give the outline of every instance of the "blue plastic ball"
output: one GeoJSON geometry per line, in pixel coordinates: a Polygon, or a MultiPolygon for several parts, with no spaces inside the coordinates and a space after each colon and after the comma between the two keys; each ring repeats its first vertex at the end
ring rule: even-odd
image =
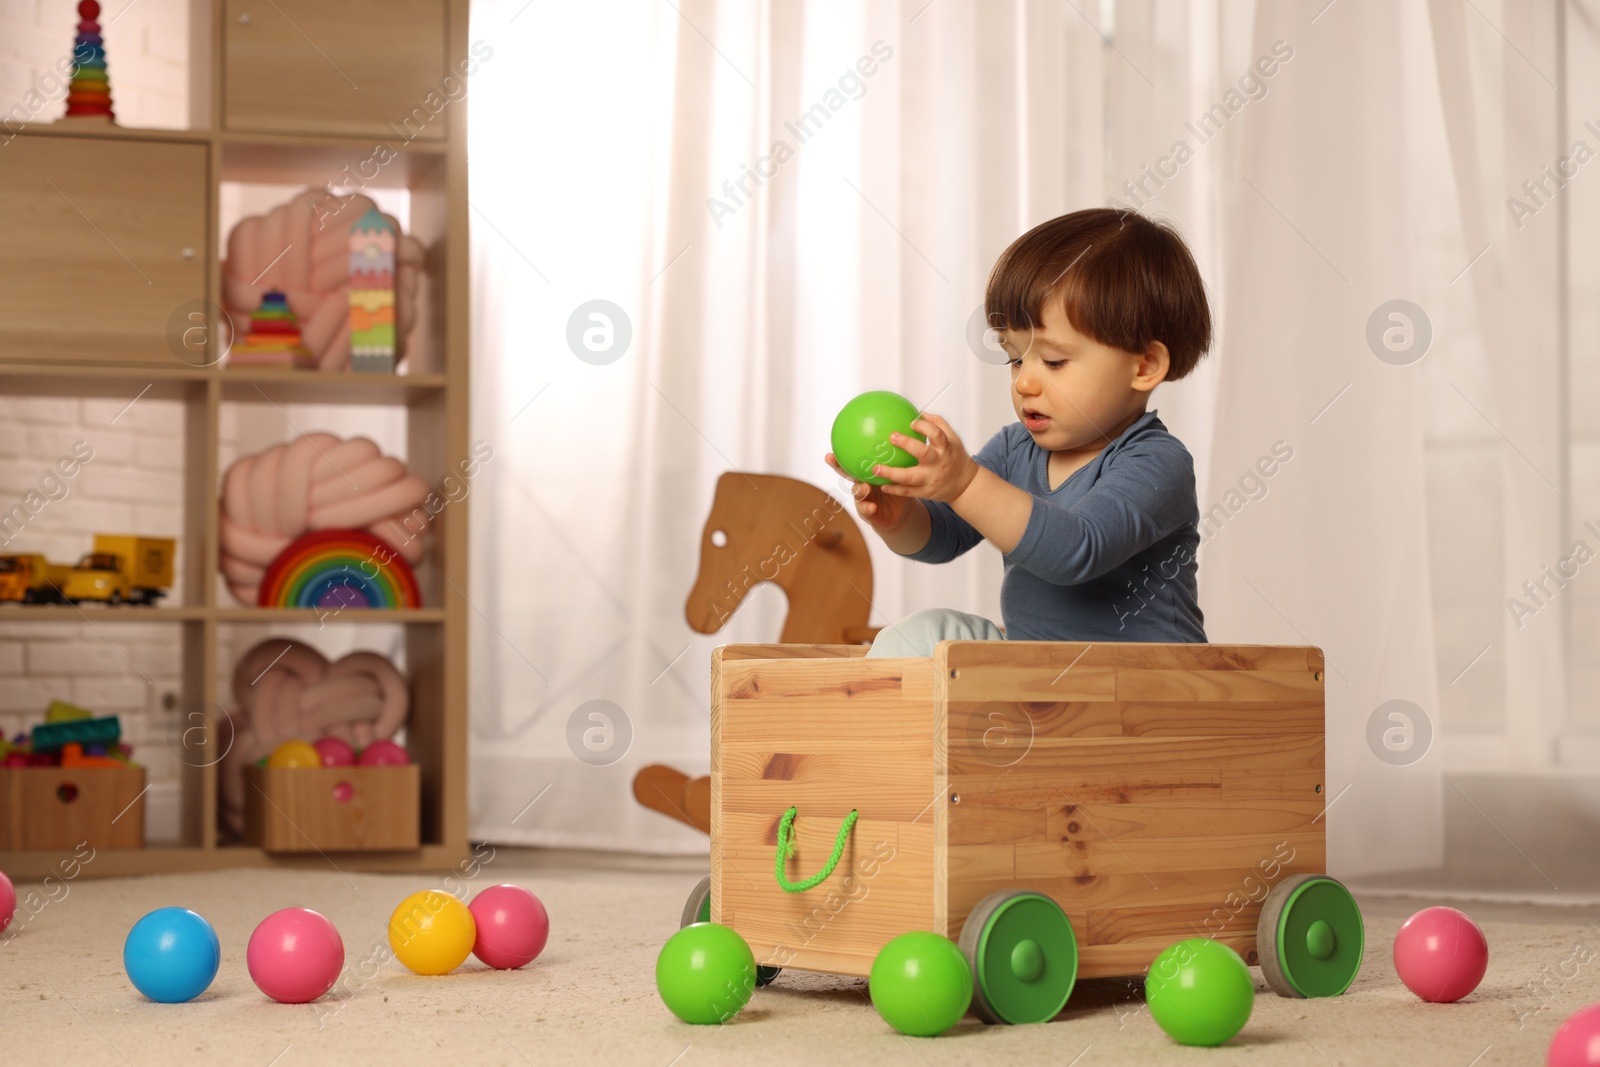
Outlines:
{"type": "Polygon", "coordinates": [[[220,967],[220,942],[211,924],[193,910],[167,906],[147,914],[134,925],[126,940],[124,948],[124,966],[133,985],[150,1000],[163,1003],[179,1003],[191,1000],[209,987],[220,967]]]}

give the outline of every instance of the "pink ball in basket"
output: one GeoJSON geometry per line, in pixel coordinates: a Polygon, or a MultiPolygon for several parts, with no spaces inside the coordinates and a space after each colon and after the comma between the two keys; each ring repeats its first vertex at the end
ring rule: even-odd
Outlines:
{"type": "Polygon", "coordinates": [[[9,925],[15,913],[16,901],[16,896],[13,884],[4,872],[0,872],[0,931],[4,931],[9,925]]]}
{"type": "Polygon", "coordinates": [[[495,969],[517,969],[534,960],[546,946],[549,930],[548,915],[542,903],[533,893],[517,885],[501,884],[484,889],[470,902],[469,909],[476,923],[476,936],[473,951],[480,961],[495,969]]]}
{"type": "Polygon", "coordinates": [[[343,941],[332,922],[316,911],[303,908],[289,908],[275,912],[262,921],[252,934],[247,947],[247,967],[253,982],[269,997],[282,1003],[299,1004],[315,1000],[329,991],[339,976],[344,960],[343,941]]]}
{"type": "Polygon", "coordinates": [[[346,741],[339,737],[327,736],[316,739],[312,744],[319,754],[324,767],[351,766],[356,764],[356,754],[354,748],[346,741]]]}
{"type": "Polygon", "coordinates": [[[390,740],[383,739],[374,741],[361,750],[358,762],[360,766],[403,766],[411,762],[405,748],[390,740]]]}
{"type": "Polygon", "coordinates": [[[1396,936],[1393,948],[1394,966],[1403,983],[1420,998],[1433,1003],[1452,1003],[1470,994],[1484,978],[1488,963],[1488,945],[1481,928],[1465,913],[1450,907],[1436,906],[1420,910],[1405,922],[1396,936]]]}

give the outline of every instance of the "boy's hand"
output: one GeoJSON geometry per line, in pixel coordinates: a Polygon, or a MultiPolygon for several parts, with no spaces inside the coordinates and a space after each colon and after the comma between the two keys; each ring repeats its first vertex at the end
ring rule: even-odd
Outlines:
{"type": "Polygon", "coordinates": [[[960,438],[943,417],[927,414],[912,422],[912,428],[928,438],[925,443],[898,433],[891,434],[890,441],[918,459],[915,466],[901,468],[875,465],[872,474],[890,479],[892,484],[879,487],[889,500],[898,497],[917,497],[949,503],[955,500],[977,476],[980,466],[968,453],[960,438]]]}
{"type": "Polygon", "coordinates": [[[913,504],[905,498],[886,496],[882,487],[859,481],[853,478],[841,467],[833,453],[825,453],[825,461],[839,474],[852,483],[852,491],[858,515],[874,529],[881,533],[891,532],[899,527],[906,519],[913,504]]]}

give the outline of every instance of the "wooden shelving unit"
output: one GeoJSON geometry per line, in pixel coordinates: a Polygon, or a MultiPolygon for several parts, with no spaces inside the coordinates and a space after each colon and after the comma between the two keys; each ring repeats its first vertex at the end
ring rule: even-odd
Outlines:
{"type": "MultiPolygon", "coordinates": [[[[219,425],[227,405],[378,405],[405,410],[410,470],[436,487],[468,455],[468,225],[465,105],[429,112],[421,136],[400,134],[391,120],[407,115],[469,56],[468,0],[196,0],[191,11],[192,130],[145,130],[75,124],[29,125],[0,154],[0,217],[9,221],[0,262],[0,395],[176,401],[184,428],[182,566],[170,608],[6,606],[0,617],[46,626],[87,621],[113,635],[121,622],[171,623],[181,648],[184,705],[202,708],[206,743],[221,742],[216,711],[232,701],[218,681],[232,665],[219,663],[219,632],[241,624],[399,625],[413,700],[406,736],[422,779],[421,848],[408,852],[286,855],[218,842],[216,765],[206,758],[183,759],[181,846],[100,851],[83,873],[98,876],[199,870],[233,866],[339,867],[354,870],[446,869],[467,856],[467,623],[467,508],[453,503],[435,516],[429,560],[418,572],[424,607],[415,610],[319,612],[236,606],[218,584],[219,425]],[[410,191],[410,233],[426,247],[421,315],[400,373],[376,375],[266,369],[230,370],[172,344],[173,316],[190,304],[221,307],[221,187],[226,183],[324,185],[382,144],[394,154],[364,185],[410,191]]],[[[14,878],[37,878],[57,869],[62,853],[0,852],[0,867],[14,878]]]]}

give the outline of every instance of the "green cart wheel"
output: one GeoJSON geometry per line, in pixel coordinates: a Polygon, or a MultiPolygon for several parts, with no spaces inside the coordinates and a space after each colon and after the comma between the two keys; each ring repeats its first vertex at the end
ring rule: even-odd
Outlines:
{"type": "Polygon", "coordinates": [[[1349,891],[1340,882],[1324,875],[1300,874],[1277,884],[1263,904],[1258,922],[1257,943],[1262,971],[1270,987],[1281,996],[1295,998],[1331,997],[1343,994],[1354,981],[1362,961],[1364,949],[1364,925],[1360,911],[1349,891]]]}
{"type": "MultiPolygon", "coordinates": [[[[710,922],[710,900],[711,880],[708,875],[699,882],[686,900],[680,919],[680,928],[685,927],[697,922],[710,922]]],[[[757,965],[756,987],[760,988],[771,984],[781,972],[781,968],[757,965]]]]}
{"type": "Polygon", "coordinates": [[[1048,1022],[1063,1009],[1074,987],[1078,966],[1078,951],[1074,931],[1065,913],[1053,899],[1035,892],[1010,890],[989,894],[973,910],[964,924],[958,943],[974,970],[972,1010],[986,1022],[1012,1024],[1048,1022]]]}
{"type": "Polygon", "coordinates": [[[696,885],[686,900],[680,919],[680,929],[697,922],[709,920],[711,878],[707,876],[696,885]]]}

